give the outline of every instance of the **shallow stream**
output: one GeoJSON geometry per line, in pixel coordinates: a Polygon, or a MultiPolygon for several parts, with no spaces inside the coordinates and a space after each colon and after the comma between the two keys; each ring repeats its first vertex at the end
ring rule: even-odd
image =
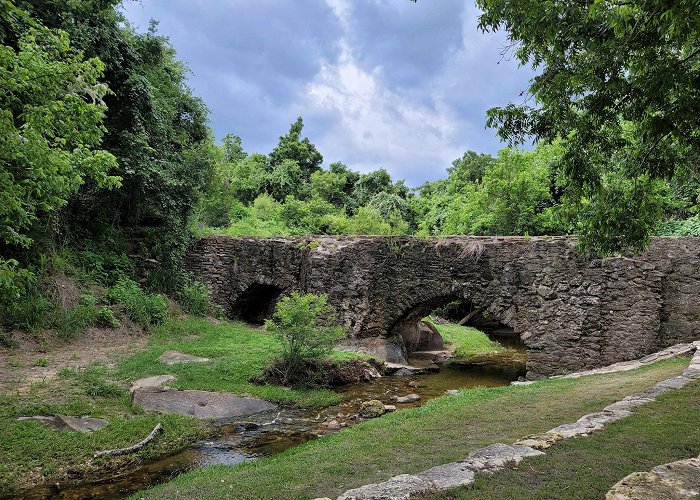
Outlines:
{"type": "Polygon", "coordinates": [[[335,389],[344,396],[340,404],[322,408],[306,409],[282,408],[278,411],[255,415],[244,422],[223,422],[216,437],[177,454],[144,466],[133,472],[95,483],[66,486],[46,486],[32,490],[20,498],[101,499],[121,498],[150,486],[167,481],[180,474],[198,467],[217,464],[233,465],[282,452],[291,447],[319,437],[332,434],[339,431],[329,429],[328,423],[334,420],[342,427],[347,427],[363,420],[356,415],[362,402],[376,398],[386,404],[394,404],[399,410],[420,406],[431,399],[445,395],[446,390],[507,385],[525,373],[525,367],[509,359],[501,361],[494,359],[490,363],[469,366],[443,365],[439,372],[408,377],[387,376],[368,383],[355,383],[335,389]],[[420,399],[414,403],[400,404],[392,402],[391,396],[404,396],[411,393],[420,395],[420,399]]]}

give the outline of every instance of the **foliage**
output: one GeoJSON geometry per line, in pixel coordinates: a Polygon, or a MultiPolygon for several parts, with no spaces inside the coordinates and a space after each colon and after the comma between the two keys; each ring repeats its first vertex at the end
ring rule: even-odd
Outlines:
{"type": "Polygon", "coordinates": [[[296,121],[291,126],[289,132],[285,135],[280,137],[277,145],[269,155],[269,162],[270,170],[273,171],[281,166],[285,161],[294,163],[298,166],[300,176],[308,181],[313,172],[319,170],[323,160],[323,156],[309,140],[308,138],[301,139],[301,134],[303,127],[303,120],[299,116],[296,121]]]}
{"type": "Polygon", "coordinates": [[[211,295],[207,287],[202,283],[198,281],[193,281],[183,286],[179,296],[179,303],[185,312],[198,316],[207,316],[212,312],[213,308],[211,300],[211,295]]]}
{"type": "Polygon", "coordinates": [[[317,360],[330,353],[333,347],[344,335],[344,329],[337,324],[337,317],[324,295],[304,294],[294,292],[278,302],[272,320],[267,320],[265,324],[268,331],[280,340],[282,345],[280,371],[280,379],[284,385],[302,385],[309,382],[303,378],[305,365],[309,360],[317,360]]]}
{"type": "Polygon", "coordinates": [[[167,316],[168,307],[165,297],[159,294],[148,294],[134,281],[127,278],[124,278],[117,281],[117,283],[109,290],[108,297],[112,302],[120,304],[125,308],[126,312],[131,319],[142,326],[147,327],[160,324],[164,322],[167,316]]]}
{"type": "Polygon", "coordinates": [[[491,109],[488,113],[488,125],[497,127],[501,138],[520,143],[528,134],[538,140],[550,141],[559,137],[564,138],[565,153],[561,161],[563,173],[578,197],[620,205],[607,211],[616,216],[634,215],[634,227],[624,227],[626,219],[611,224],[601,216],[581,226],[586,249],[608,253],[628,247],[641,249],[658,220],[658,191],[655,179],[670,179],[678,168],[696,163],[700,153],[700,86],[700,27],[697,22],[698,0],[683,0],[675,2],[607,1],[561,3],[552,0],[536,3],[520,0],[477,0],[477,6],[483,10],[479,26],[484,30],[506,30],[520,62],[542,70],[531,81],[529,90],[536,104],[491,109]],[[650,188],[630,190],[629,183],[650,188]],[[611,171],[617,180],[610,183],[611,171]]]}
{"type": "Polygon", "coordinates": [[[101,306],[97,311],[95,317],[95,322],[98,326],[115,328],[119,326],[120,322],[115,316],[113,310],[107,306],[101,306]]]}
{"type": "Polygon", "coordinates": [[[0,244],[27,247],[32,243],[31,229],[39,218],[62,207],[86,180],[92,180],[101,187],[110,189],[119,185],[119,178],[108,175],[108,171],[116,166],[115,157],[103,150],[97,149],[104,131],[102,124],[106,108],[103,99],[108,92],[108,87],[99,81],[105,66],[97,58],[83,60],[82,55],[74,51],[65,32],[51,30],[35,25],[19,35],[16,47],[0,45],[0,222],[0,244]]]}
{"type": "Polygon", "coordinates": [[[683,236],[700,237],[700,216],[696,215],[685,220],[671,220],[663,222],[657,232],[657,234],[664,236],[683,236]]]}

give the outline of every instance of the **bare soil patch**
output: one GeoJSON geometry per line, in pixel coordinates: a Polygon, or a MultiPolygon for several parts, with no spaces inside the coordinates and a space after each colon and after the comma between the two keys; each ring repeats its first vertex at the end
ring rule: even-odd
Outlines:
{"type": "Polygon", "coordinates": [[[19,332],[12,332],[12,339],[17,345],[12,348],[0,348],[0,392],[26,389],[33,383],[53,378],[64,368],[79,368],[94,364],[101,364],[112,367],[119,359],[144,347],[146,343],[146,333],[140,328],[134,325],[124,325],[116,328],[90,328],[84,333],[67,341],[61,341],[50,331],[34,334],[19,332]]]}

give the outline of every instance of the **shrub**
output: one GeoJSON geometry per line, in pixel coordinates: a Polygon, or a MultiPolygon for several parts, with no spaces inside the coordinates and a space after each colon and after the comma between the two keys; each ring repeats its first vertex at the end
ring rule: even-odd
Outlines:
{"type": "Polygon", "coordinates": [[[337,324],[337,316],[329,304],[325,295],[303,294],[294,291],[290,296],[284,298],[278,303],[272,320],[266,320],[266,328],[281,341],[282,347],[281,355],[275,366],[280,381],[286,385],[308,385],[309,381],[305,378],[306,368],[310,362],[318,361],[324,356],[329,354],[335,344],[344,336],[345,332],[343,328],[337,324]]]}
{"type": "Polygon", "coordinates": [[[108,293],[108,298],[113,302],[121,304],[130,318],[137,323],[145,327],[162,323],[167,316],[167,303],[164,297],[159,294],[152,295],[147,293],[134,281],[130,279],[120,279],[108,293]]]}
{"type": "Polygon", "coordinates": [[[97,310],[96,319],[96,323],[98,326],[115,328],[120,324],[119,320],[115,317],[114,312],[110,308],[106,306],[102,306],[97,310]]]}
{"type": "Polygon", "coordinates": [[[198,316],[208,316],[212,311],[211,295],[209,291],[203,283],[195,281],[184,286],[179,295],[180,303],[184,311],[190,314],[198,316]]]}

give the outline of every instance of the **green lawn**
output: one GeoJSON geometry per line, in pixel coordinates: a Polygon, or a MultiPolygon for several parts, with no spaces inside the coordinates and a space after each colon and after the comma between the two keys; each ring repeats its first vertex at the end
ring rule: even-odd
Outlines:
{"type": "MultiPolygon", "coordinates": [[[[253,329],[240,322],[213,322],[206,319],[190,317],[183,319],[171,320],[156,332],[148,348],[122,362],[115,372],[120,379],[132,380],[153,375],[174,374],[178,379],[169,385],[175,388],[233,392],[237,394],[257,397],[280,403],[295,404],[302,406],[322,406],[336,403],[341,399],[338,394],[329,390],[292,390],[278,386],[251,384],[249,379],[260,374],[265,365],[278,354],[280,347],[278,340],[261,329],[253,329]],[[168,350],[175,350],[189,354],[210,358],[210,362],[169,365],[158,361],[159,356],[168,350]]],[[[346,353],[339,353],[339,358],[353,357],[346,353]]]]}
{"type": "Polygon", "coordinates": [[[700,381],[685,388],[660,396],[656,402],[642,407],[631,417],[611,424],[603,431],[586,438],[570,439],[560,443],[549,449],[546,456],[529,459],[518,467],[507,469],[490,476],[478,476],[474,485],[435,495],[433,499],[549,499],[573,500],[602,499],[611,486],[630,473],[637,471],[647,471],[660,464],[697,456],[700,452],[700,381]]]}
{"type": "Polygon", "coordinates": [[[459,395],[432,400],[420,408],[401,411],[359,424],[335,435],[305,444],[275,456],[237,467],[212,467],[191,472],[157,488],[140,493],[133,498],[235,498],[239,499],[332,497],[349,488],[372,482],[383,481],[396,474],[416,472],[440,464],[465,458],[471,450],[497,442],[512,442],[527,434],[545,431],[559,424],[575,421],[583,414],[597,410],[625,396],[649,387],[658,381],[679,374],[688,362],[687,358],[661,362],[635,371],[575,379],[546,380],[533,385],[464,390],[459,395]]]}

